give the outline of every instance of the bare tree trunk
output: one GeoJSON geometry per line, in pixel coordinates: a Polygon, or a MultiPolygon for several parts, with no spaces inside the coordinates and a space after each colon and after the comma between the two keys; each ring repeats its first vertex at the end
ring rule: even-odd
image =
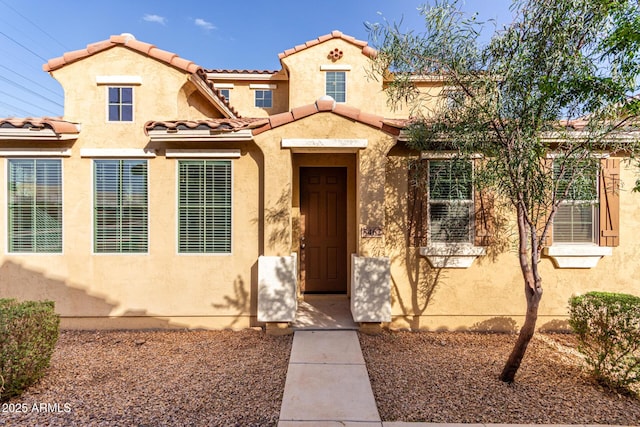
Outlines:
{"type": "Polygon", "coordinates": [[[527,226],[523,208],[518,206],[519,253],[519,259],[524,281],[524,287],[527,305],[527,309],[524,323],[521,329],[517,340],[500,376],[500,380],[504,382],[510,383],[514,382],[515,376],[520,366],[530,341],[534,334],[538,313],[539,304],[542,296],[541,278],[538,274],[537,264],[539,257],[535,236],[531,237],[531,258],[529,258],[527,248],[527,226]]]}

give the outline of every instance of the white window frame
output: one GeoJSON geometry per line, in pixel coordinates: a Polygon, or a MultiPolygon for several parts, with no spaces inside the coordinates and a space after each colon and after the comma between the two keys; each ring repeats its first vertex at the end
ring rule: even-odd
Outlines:
{"type": "Polygon", "coordinates": [[[234,188],[234,163],[232,159],[237,158],[236,150],[230,151],[221,156],[219,154],[220,150],[188,150],[173,150],[170,156],[176,159],[176,224],[176,253],[180,256],[229,256],[233,255],[234,243],[234,203],[235,199],[234,188]],[[199,252],[185,251],[181,251],[180,226],[180,164],[188,161],[202,162],[204,163],[214,161],[229,163],[229,170],[230,178],[229,182],[230,208],[229,234],[228,251],[224,252],[211,252],[205,251],[199,252]],[[191,152],[191,157],[188,152],[191,152]]]}
{"type": "MultiPolygon", "coordinates": [[[[474,196],[473,185],[469,188],[470,194],[470,199],[462,199],[458,200],[446,199],[433,199],[431,192],[431,166],[433,162],[452,162],[452,159],[434,158],[427,158],[427,186],[428,190],[427,197],[427,201],[428,207],[427,212],[428,218],[427,239],[430,244],[453,245],[473,245],[475,236],[474,224],[475,220],[474,215],[474,196]],[[432,234],[434,229],[431,216],[433,204],[441,204],[457,206],[463,206],[468,207],[469,213],[469,226],[467,239],[461,241],[449,240],[435,240],[432,234]]],[[[473,179],[473,162],[469,160],[461,160],[469,163],[471,168],[471,179],[473,179]]]]}
{"type": "MultiPolygon", "coordinates": [[[[273,104],[274,102],[273,97],[273,93],[274,93],[272,89],[258,88],[254,90],[254,107],[257,108],[262,108],[269,109],[273,108],[273,104]],[[271,101],[269,106],[261,106],[257,105],[259,100],[258,95],[258,93],[262,94],[267,93],[267,92],[271,94],[271,101]]],[[[260,101],[264,101],[264,97],[260,99],[260,101]]]]}
{"type": "Polygon", "coordinates": [[[64,226],[64,163],[60,157],[51,157],[47,156],[42,153],[34,153],[33,156],[26,157],[18,156],[5,159],[6,183],[6,225],[5,245],[7,254],[58,256],[64,254],[64,238],[65,240],[64,226]],[[11,184],[10,175],[10,161],[30,160],[34,161],[43,160],[57,160],[60,164],[60,206],[61,212],[60,235],[60,251],[53,252],[45,251],[12,251],[10,248],[10,235],[12,231],[9,225],[10,215],[10,191],[7,187],[11,184]]]}
{"type": "MultiPolygon", "coordinates": [[[[553,235],[552,246],[558,246],[576,245],[579,246],[599,246],[599,237],[598,233],[599,227],[599,202],[600,198],[599,177],[600,171],[597,171],[594,178],[595,198],[590,200],[575,200],[569,199],[563,200],[559,203],[557,211],[554,218],[552,231],[553,235]],[[556,235],[557,230],[556,226],[560,209],[574,205],[590,205],[592,219],[591,230],[592,239],[589,241],[574,241],[570,240],[564,241],[559,239],[556,235]]],[[[553,171],[555,179],[555,157],[554,159],[553,171]]],[[[574,221],[571,222],[571,227],[573,227],[574,221]]]]}
{"type": "Polygon", "coordinates": [[[330,96],[338,103],[346,103],[347,101],[348,86],[347,79],[347,74],[345,70],[325,70],[325,95],[330,96]],[[337,94],[337,90],[333,95],[328,93],[327,87],[329,74],[336,75],[341,73],[344,77],[344,100],[338,100],[334,95],[337,94]]]}
{"type": "Polygon", "coordinates": [[[149,161],[143,157],[115,157],[95,155],[92,162],[91,175],[91,219],[92,229],[91,250],[93,255],[104,256],[133,256],[148,255],[151,247],[150,224],[151,215],[150,198],[150,172],[149,161]],[[146,165],[146,218],[147,222],[146,227],[146,251],[133,251],[129,252],[117,251],[97,251],[96,208],[96,161],[105,161],[144,161],[146,165]]]}
{"type": "MultiPolygon", "coordinates": [[[[106,123],[124,123],[129,124],[135,122],[135,87],[131,85],[113,84],[105,86],[106,100],[106,123]],[[110,89],[131,89],[131,120],[110,120],[110,108],[111,104],[109,95],[110,89]]],[[[120,115],[121,113],[122,103],[116,105],[120,105],[120,115]]]]}

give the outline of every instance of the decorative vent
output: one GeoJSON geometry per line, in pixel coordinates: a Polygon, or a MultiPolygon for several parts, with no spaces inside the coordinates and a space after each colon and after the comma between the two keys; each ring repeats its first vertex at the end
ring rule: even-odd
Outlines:
{"type": "Polygon", "coordinates": [[[332,50],[331,50],[328,55],[328,58],[335,62],[343,57],[343,51],[342,51],[337,48],[332,50]]]}

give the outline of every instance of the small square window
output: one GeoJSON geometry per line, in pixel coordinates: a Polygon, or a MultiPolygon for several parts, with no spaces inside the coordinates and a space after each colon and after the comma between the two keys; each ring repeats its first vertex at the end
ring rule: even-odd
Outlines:
{"type": "Polygon", "coordinates": [[[331,71],[326,73],[326,95],[330,96],[337,102],[346,102],[346,73],[343,71],[331,71]]]}
{"type": "Polygon", "coordinates": [[[224,96],[227,101],[230,101],[230,89],[219,89],[219,91],[220,95],[224,96]]]}
{"type": "Polygon", "coordinates": [[[112,122],[119,121],[123,121],[128,122],[133,121],[133,88],[129,87],[108,87],[108,121],[112,122]]]}
{"type": "Polygon", "coordinates": [[[255,106],[262,108],[272,108],[273,101],[272,100],[272,90],[255,90],[255,106]]]}

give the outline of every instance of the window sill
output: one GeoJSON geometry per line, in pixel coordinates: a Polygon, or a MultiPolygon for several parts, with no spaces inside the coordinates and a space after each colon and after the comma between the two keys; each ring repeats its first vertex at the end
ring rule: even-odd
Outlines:
{"type": "Polygon", "coordinates": [[[612,248],[592,245],[566,245],[554,245],[544,249],[544,254],[550,257],[558,268],[592,268],[596,267],[600,259],[604,256],[612,256],[612,248]]]}
{"type": "Polygon", "coordinates": [[[469,244],[457,244],[435,243],[420,248],[420,254],[428,259],[429,263],[435,268],[469,268],[477,257],[486,254],[486,248],[469,244]]]}

